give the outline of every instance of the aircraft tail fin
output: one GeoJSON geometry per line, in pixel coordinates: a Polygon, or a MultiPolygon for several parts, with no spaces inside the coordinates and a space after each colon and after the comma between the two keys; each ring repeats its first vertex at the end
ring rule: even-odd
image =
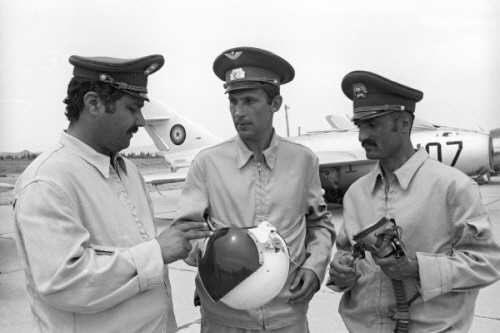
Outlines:
{"type": "Polygon", "coordinates": [[[187,167],[196,153],[201,149],[223,141],[211,133],[180,114],[156,99],[150,97],[150,103],[146,103],[142,110],[146,122],[145,129],[162,155],[175,167],[187,167]]]}
{"type": "Polygon", "coordinates": [[[327,121],[333,129],[341,131],[346,131],[355,128],[348,115],[340,113],[334,113],[336,114],[327,115],[326,118],[327,121]]]}

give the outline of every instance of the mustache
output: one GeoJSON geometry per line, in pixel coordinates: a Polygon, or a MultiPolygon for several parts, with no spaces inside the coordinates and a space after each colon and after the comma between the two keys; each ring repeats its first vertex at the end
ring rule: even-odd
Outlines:
{"type": "Polygon", "coordinates": [[[364,148],[365,145],[377,146],[377,144],[374,140],[370,139],[366,139],[362,141],[361,144],[364,148]]]}
{"type": "Polygon", "coordinates": [[[127,133],[131,133],[133,134],[137,133],[137,132],[139,128],[138,126],[134,126],[130,128],[127,132],[127,133]]]}

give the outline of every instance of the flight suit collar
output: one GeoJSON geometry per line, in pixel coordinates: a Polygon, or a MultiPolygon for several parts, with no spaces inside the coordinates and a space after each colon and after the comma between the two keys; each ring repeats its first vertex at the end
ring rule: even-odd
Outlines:
{"type": "MultiPolygon", "coordinates": [[[[424,148],[420,148],[404,165],[394,172],[395,177],[398,181],[401,187],[405,190],[407,189],[413,177],[421,166],[429,157],[427,153],[424,148]]],[[[376,189],[377,182],[382,182],[383,173],[380,166],[380,162],[378,162],[373,171],[368,175],[369,179],[369,191],[372,192],[376,189]]]]}
{"type": "MultiPolygon", "coordinates": [[[[59,141],[62,145],[73,151],[74,153],[86,161],[97,169],[105,178],[109,178],[109,167],[111,162],[111,158],[98,152],[80,140],[73,136],[68,134],[64,131],[61,135],[59,141]]],[[[126,172],[126,164],[122,156],[118,153],[113,155],[113,163],[117,162],[121,168],[126,172]]]]}
{"type": "MultiPolygon", "coordinates": [[[[241,168],[247,164],[250,159],[253,155],[252,151],[248,148],[238,133],[236,136],[237,162],[237,167],[241,168]]],[[[263,153],[265,159],[265,163],[269,166],[270,169],[273,169],[275,162],[277,154],[278,148],[278,141],[279,143],[278,136],[273,128],[273,132],[271,140],[270,145],[263,153]]]]}

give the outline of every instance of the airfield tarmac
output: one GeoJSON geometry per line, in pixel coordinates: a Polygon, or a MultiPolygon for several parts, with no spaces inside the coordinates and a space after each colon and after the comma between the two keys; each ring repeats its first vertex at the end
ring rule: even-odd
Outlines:
{"type": "MultiPolygon", "coordinates": [[[[0,208],[0,333],[9,332],[23,333],[33,332],[34,327],[25,289],[24,274],[18,260],[11,223],[12,207],[4,201],[0,208]]],[[[200,317],[199,308],[195,308],[192,303],[192,296],[194,292],[194,279],[196,275],[196,268],[186,265],[182,260],[170,265],[170,279],[173,291],[174,309],[179,327],[179,332],[186,333],[200,332],[200,317]]],[[[323,285],[319,292],[315,295],[310,304],[308,319],[311,333],[337,332],[342,333],[347,331],[337,311],[341,295],[330,290],[323,285]]],[[[495,332],[500,332],[500,308],[497,303],[500,298],[500,281],[493,285],[481,290],[476,304],[475,317],[470,332],[474,333],[495,332]]],[[[151,192],[154,201],[155,213],[159,221],[158,226],[159,232],[167,227],[175,213],[175,209],[180,190],[180,186],[165,187],[159,191],[151,192]]],[[[482,198],[490,214],[496,239],[500,242],[500,176],[490,178],[491,182],[480,186],[482,198]]],[[[340,205],[330,205],[329,209],[332,213],[335,226],[338,231],[342,220],[342,210],[340,205]]]]}

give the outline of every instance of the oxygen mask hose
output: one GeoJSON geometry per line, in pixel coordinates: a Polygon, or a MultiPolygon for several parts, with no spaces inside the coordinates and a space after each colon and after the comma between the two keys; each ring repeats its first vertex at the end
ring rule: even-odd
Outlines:
{"type": "Polygon", "coordinates": [[[396,333],[404,333],[409,332],[409,325],[410,321],[409,310],[409,305],[406,299],[406,293],[404,287],[403,281],[399,280],[391,279],[391,283],[392,283],[395,295],[397,306],[397,310],[392,319],[396,319],[396,327],[394,331],[396,333]]]}
{"type": "MultiPolygon", "coordinates": [[[[391,279],[391,283],[392,283],[396,300],[397,310],[392,319],[396,319],[396,325],[394,333],[405,333],[409,332],[410,319],[409,312],[409,308],[410,304],[407,300],[404,284],[402,280],[391,279]]],[[[396,227],[395,225],[393,237],[394,250],[390,253],[395,253],[396,257],[399,258],[405,255],[404,247],[401,242],[401,238],[402,232],[401,227],[396,227]]]]}

